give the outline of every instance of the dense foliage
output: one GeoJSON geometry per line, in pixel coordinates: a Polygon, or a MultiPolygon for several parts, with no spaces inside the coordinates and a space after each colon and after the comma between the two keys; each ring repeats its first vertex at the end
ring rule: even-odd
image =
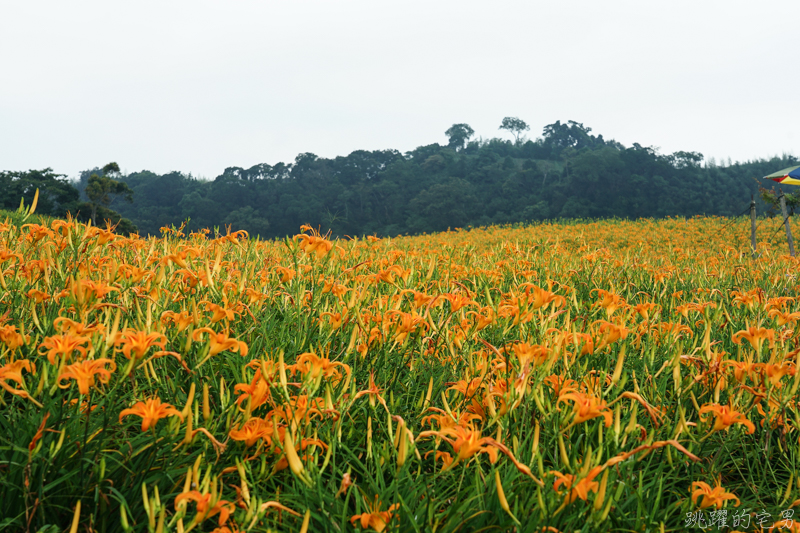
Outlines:
{"type": "Polygon", "coordinates": [[[247,169],[232,166],[210,183],[178,172],[160,175],[145,171],[132,173],[122,178],[135,192],[133,205],[115,201],[111,207],[133,221],[142,232],[157,235],[160,227],[176,225],[190,217],[189,229],[231,226],[265,238],[292,235],[302,223],[332,231],[334,236],[375,234],[381,236],[440,231],[450,228],[567,218],[692,216],[698,214],[734,216],[748,208],[750,198],[758,189],[755,179],[796,162],[792,157],[723,166],[702,162],[702,155],[688,151],[665,155],[637,144],[627,147],[592,134],[590,129],[574,122],[556,123],[545,127],[542,139],[515,142],[499,139],[469,141],[473,129],[460,123],[447,130],[451,143],[426,145],[404,154],[394,150],[352,152],[349,156],[326,159],[304,152],[292,164],[260,164],[247,169]]]}
{"type": "MultiPolygon", "coordinates": [[[[591,133],[591,129],[572,121],[547,125],[540,139],[527,140],[522,136],[528,124],[508,116],[500,127],[515,137],[515,142],[501,139],[471,140],[475,132],[468,124],[455,124],[446,131],[449,143],[423,146],[404,154],[395,150],[359,151],[329,160],[310,153],[299,154],[293,163],[261,164],[248,168],[230,167],[212,181],[200,180],[178,171],[161,175],[147,171],[113,176],[134,191],[132,204],[123,196],[106,204],[91,201],[84,193],[92,175],[105,176],[100,168],[83,171],[77,186],[86,201],[81,208],[83,221],[99,208],[97,220],[128,218],[120,227],[126,234],[136,226],[141,234],[158,235],[161,227],[178,226],[189,218],[188,230],[230,226],[233,231],[242,230],[266,238],[291,236],[302,223],[332,231],[333,236],[368,235],[391,236],[484,225],[575,218],[693,216],[699,214],[735,216],[748,208],[750,197],[759,190],[755,179],[798,162],[792,156],[719,166],[695,152],[678,152],[667,155],[637,144],[628,147],[591,133]]],[[[34,189],[18,180],[16,187],[0,188],[0,201],[6,207],[18,206],[21,194],[29,201],[34,189]]],[[[56,201],[48,214],[61,215],[73,197],[56,201]]],[[[54,188],[49,197],[57,198],[60,189],[54,188]]]]}
{"type": "Polygon", "coordinates": [[[39,189],[37,213],[55,216],[64,216],[69,211],[74,212],[78,209],[79,201],[79,192],[70,182],[65,175],[54,173],[50,167],[42,170],[20,171],[0,171],[0,209],[11,210],[17,209],[22,201],[27,205],[31,205],[36,194],[36,190],[39,189]]]}
{"type": "Polygon", "coordinates": [[[122,237],[106,230],[62,220],[0,224],[0,452],[0,529],[7,531],[189,532],[576,531],[683,531],[699,529],[774,531],[789,525],[800,498],[797,389],[800,385],[796,260],[768,241],[781,221],[762,220],[757,258],[751,258],[746,219],[693,218],[499,227],[393,239],[329,240],[308,230],[283,242],[247,240],[242,234],[188,235],[170,229],[160,238],[122,237]]]}
{"type": "MultiPolygon", "coordinates": [[[[24,204],[31,205],[37,197],[36,218],[42,215],[63,218],[69,215],[80,221],[109,221],[119,232],[127,234],[138,231],[136,226],[109,207],[112,197],[120,196],[131,202],[133,193],[123,181],[112,179],[120,171],[116,163],[110,163],[96,173],[88,173],[82,191],[88,201],[81,201],[79,189],[63,175],[54,173],[50,167],[42,170],[16,171],[0,171],[0,208],[10,212],[24,204]]],[[[16,216],[12,216],[12,220],[16,220],[16,216]]]]}

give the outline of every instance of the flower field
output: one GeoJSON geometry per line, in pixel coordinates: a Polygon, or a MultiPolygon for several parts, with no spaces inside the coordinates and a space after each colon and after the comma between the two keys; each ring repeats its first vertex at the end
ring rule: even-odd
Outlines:
{"type": "MultiPolygon", "coordinates": [[[[414,237],[328,240],[308,226],[286,241],[256,241],[240,233],[184,235],[180,228],[164,228],[162,239],[126,238],[106,230],[62,220],[0,224],[0,530],[53,533],[64,531],[468,531],[683,531],[702,528],[745,531],[798,530],[793,507],[800,504],[798,384],[798,263],[781,246],[764,243],[752,259],[744,219],[694,218],[485,228],[414,237]]],[[[759,237],[774,235],[780,220],[763,222],[759,237]]]]}

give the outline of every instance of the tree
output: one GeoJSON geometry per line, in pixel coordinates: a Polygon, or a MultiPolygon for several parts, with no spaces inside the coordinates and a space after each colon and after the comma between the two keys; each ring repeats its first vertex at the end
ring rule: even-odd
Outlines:
{"type": "Polygon", "coordinates": [[[564,124],[558,121],[543,128],[544,146],[548,148],[551,154],[549,157],[556,159],[560,158],[563,150],[570,147],[576,150],[580,150],[584,148],[595,148],[605,144],[601,136],[596,137],[590,134],[591,128],[586,127],[580,123],[571,120],[564,124]]]}
{"type": "Polygon", "coordinates": [[[505,117],[502,121],[500,129],[509,131],[515,138],[515,144],[519,144],[520,140],[520,137],[524,131],[528,131],[531,128],[522,120],[515,117],[505,117]]]}
{"type": "Polygon", "coordinates": [[[409,202],[409,216],[407,220],[408,228],[415,232],[430,231],[442,231],[449,227],[463,227],[477,218],[481,210],[481,203],[476,195],[474,186],[467,180],[452,177],[446,180],[441,181],[422,191],[409,202]]]}
{"type": "Polygon", "coordinates": [[[698,168],[704,157],[702,153],[696,152],[678,151],[669,156],[669,159],[675,167],[679,169],[692,168],[698,168]]]}
{"type": "Polygon", "coordinates": [[[452,125],[445,133],[449,139],[448,146],[458,150],[463,148],[470,137],[474,134],[474,130],[469,125],[462,123],[452,125]]]}
{"type": "Polygon", "coordinates": [[[102,177],[94,172],[90,177],[85,192],[91,204],[91,214],[92,224],[96,226],[96,217],[99,206],[108,210],[113,197],[121,196],[129,202],[133,202],[133,192],[125,182],[113,178],[112,176],[119,176],[120,169],[117,163],[113,162],[104,166],[102,170],[102,177]]]}
{"type": "Polygon", "coordinates": [[[74,211],[79,199],[79,192],[63,175],[54,173],[50,167],[42,170],[16,171],[0,171],[0,208],[7,209],[16,209],[23,198],[26,205],[31,205],[36,189],[40,190],[37,209],[37,213],[54,216],[64,216],[67,211],[74,211]]]}

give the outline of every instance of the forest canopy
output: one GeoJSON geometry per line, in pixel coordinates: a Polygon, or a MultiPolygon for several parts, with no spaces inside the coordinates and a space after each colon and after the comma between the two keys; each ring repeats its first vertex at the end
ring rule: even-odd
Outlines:
{"type": "MultiPolygon", "coordinates": [[[[333,236],[374,234],[380,236],[440,231],[450,228],[571,218],[629,218],[706,215],[736,216],[749,207],[750,196],[759,192],[755,178],[799,162],[790,156],[719,166],[696,152],[682,151],[662,155],[657,149],[636,144],[629,147],[592,133],[592,129],[572,120],[545,125],[540,139],[526,140],[527,123],[515,117],[506,117],[501,125],[514,139],[473,139],[474,132],[468,124],[455,124],[446,130],[447,145],[430,144],[405,153],[395,150],[357,151],[327,160],[312,153],[300,153],[292,163],[260,164],[249,168],[229,167],[213,180],[202,180],[178,171],[162,174],[145,171],[114,175],[133,193],[112,200],[107,207],[133,223],[141,234],[157,235],[163,226],[179,226],[188,219],[186,230],[232,227],[266,239],[295,234],[302,223],[331,232],[333,236]]],[[[0,173],[1,206],[16,207],[21,197],[32,197],[34,185],[46,190],[47,210],[58,216],[79,205],[78,190],[86,202],[85,191],[92,175],[103,175],[102,168],[84,170],[75,186],[50,170],[0,173]]]]}

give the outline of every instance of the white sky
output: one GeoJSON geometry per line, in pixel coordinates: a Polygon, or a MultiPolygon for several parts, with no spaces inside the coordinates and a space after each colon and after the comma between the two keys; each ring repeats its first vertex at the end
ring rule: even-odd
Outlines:
{"type": "Polygon", "coordinates": [[[446,142],[445,130],[454,123],[467,123],[482,137],[511,136],[497,129],[504,116],[517,116],[531,125],[530,138],[540,137],[543,126],[558,120],[580,121],[607,139],[658,147],[663,154],[679,150],[700,151],[708,158],[742,160],[788,153],[798,156],[800,140],[800,3],[796,0],[544,1],[287,1],[72,1],[0,0],[0,171],[49,167],[74,177],[81,170],[117,161],[123,170],[181,171],[212,179],[227,167],[292,161],[302,151],[330,158],[360,149],[397,149],[404,152],[425,144],[446,142]]]}

